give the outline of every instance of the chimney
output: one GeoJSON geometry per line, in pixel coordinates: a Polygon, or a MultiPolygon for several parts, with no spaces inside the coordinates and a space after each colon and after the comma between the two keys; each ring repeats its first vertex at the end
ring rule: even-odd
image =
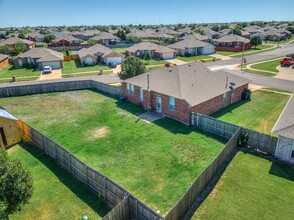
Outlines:
{"type": "Polygon", "coordinates": [[[147,91],[149,91],[150,80],[150,76],[148,72],[147,74],[147,91]]]}
{"type": "Polygon", "coordinates": [[[228,77],[226,77],[226,87],[224,88],[227,88],[228,84],[228,77]]]}

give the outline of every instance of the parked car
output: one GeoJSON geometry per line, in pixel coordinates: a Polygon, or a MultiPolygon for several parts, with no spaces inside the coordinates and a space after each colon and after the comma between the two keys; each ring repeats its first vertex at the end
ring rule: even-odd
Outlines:
{"type": "Polygon", "coordinates": [[[284,59],[280,61],[280,65],[283,66],[290,66],[294,64],[294,59],[291,58],[291,57],[288,57],[284,58],[284,59]]]}
{"type": "Polygon", "coordinates": [[[111,62],[107,65],[111,68],[116,68],[117,66],[117,64],[113,62],[111,62]]]}
{"type": "Polygon", "coordinates": [[[48,66],[45,66],[43,69],[43,74],[46,73],[44,74],[48,73],[51,73],[52,71],[52,67],[48,66]]]}

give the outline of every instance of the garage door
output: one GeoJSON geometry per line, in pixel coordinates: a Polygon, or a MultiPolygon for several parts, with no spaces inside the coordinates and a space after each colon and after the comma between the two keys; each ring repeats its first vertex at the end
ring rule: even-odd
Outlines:
{"type": "Polygon", "coordinates": [[[42,66],[44,69],[44,66],[49,66],[53,69],[60,69],[61,67],[60,66],[60,62],[56,61],[58,62],[42,62],[42,66]]]}
{"type": "Polygon", "coordinates": [[[166,60],[170,59],[174,59],[174,53],[163,53],[162,55],[162,59],[166,60]]]}
{"type": "Polygon", "coordinates": [[[202,48],[202,54],[205,55],[213,54],[214,52],[214,47],[212,46],[206,46],[202,48]]]}
{"type": "Polygon", "coordinates": [[[122,58],[120,57],[110,57],[106,59],[107,66],[110,62],[111,63],[121,64],[122,62],[122,58]]]}
{"type": "Polygon", "coordinates": [[[87,65],[93,65],[93,59],[90,57],[86,57],[85,62],[87,65]]]}

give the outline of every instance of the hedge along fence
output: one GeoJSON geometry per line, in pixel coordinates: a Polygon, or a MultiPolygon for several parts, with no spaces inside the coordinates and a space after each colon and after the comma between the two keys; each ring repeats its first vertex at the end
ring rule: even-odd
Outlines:
{"type": "Polygon", "coordinates": [[[18,123],[19,130],[24,140],[40,148],[56,161],[60,165],[71,173],[76,178],[94,190],[100,196],[107,200],[112,206],[116,206],[114,209],[106,219],[111,219],[109,217],[116,216],[113,219],[124,220],[132,219],[145,219],[158,220],[163,218],[133,196],[127,191],[113,181],[97,171],[88,166],[62,147],[43,134],[26,124],[26,123],[19,120],[18,123]],[[121,210],[126,208],[128,210],[121,210]]]}
{"type": "Polygon", "coordinates": [[[240,128],[238,128],[223,149],[219,154],[213,161],[197,178],[188,190],[180,200],[166,216],[164,219],[167,220],[176,220],[185,218],[190,210],[201,195],[202,193],[209,184],[219,169],[225,162],[234,151],[237,147],[237,143],[240,133],[240,128]]]}
{"type": "MultiPolygon", "coordinates": [[[[209,116],[204,115],[197,113],[192,113],[191,120],[192,125],[201,129],[212,133],[225,138],[229,138],[231,134],[239,128],[239,126],[218,120],[209,116]]],[[[247,134],[248,136],[248,147],[273,155],[275,154],[278,138],[248,129],[241,127],[241,133],[247,134]]]]}
{"type": "Polygon", "coordinates": [[[102,92],[107,93],[113,96],[119,96],[123,93],[121,87],[109,85],[107,84],[91,80],[79,80],[77,81],[54,82],[46,83],[32,84],[28,85],[16,86],[12,86],[0,88],[0,97],[6,97],[19,96],[36,94],[56,92],[70,91],[74,90],[91,89],[102,92]]]}

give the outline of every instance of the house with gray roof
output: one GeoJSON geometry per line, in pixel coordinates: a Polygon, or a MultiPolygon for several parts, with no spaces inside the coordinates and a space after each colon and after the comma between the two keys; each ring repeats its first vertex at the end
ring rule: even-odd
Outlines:
{"type": "Polygon", "coordinates": [[[246,38],[233,34],[228,34],[230,35],[227,35],[218,39],[212,41],[212,43],[215,47],[216,51],[228,51],[237,52],[245,50],[247,50],[251,49],[251,47],[250,40],[246,38]]]}
{"type": "Polygon", "coordinates": [[[155,69],[143,74],[125,80],[122,84],[123,95],[129,101],[142,106],[149,111],[154,111],[170,117],[188,124],[190,123],[190,117],[192,112],[200,113],[208,115],[241,99],[245,88],[246,90],[250,81],[239,76],[222,71],[213,72],[200,62],[194,62],[186,64],[172,67],[173,68],[161,68],[155,69]]]}
{"type": "Polygon", "coordinates": [[[192,34],[182,36],[182,37],[179,38],[182,40],[191,39],[195,39],[200,41],[209,42],[209,38],[207,36],[199,34],[200,33],[190,33],[192,34]]]}
{"type": "Polygon", "coordinates": [[[166,60],[175,58],[176,56],[176,52],[175,50],[168,47],[159,45],[154,43],[148,42],[140,42],[142,43],[134,44],[133,46],[126,48],[126,55],[129,56],[134,56],[143,58],[146,54],[149,51],[153,59],[162,59],[166,60]]]}
{"type": "Polygon", "coordinates": [[[89,39],[96,41],[96,43],[102,44],[106,46],[115,45],[121,41],[122,40],[118,37],[110,33],[103,32],[89,39]]]}
{"type": "MultiPolygon", "coordinates": [[[[4,46],[8,48],[9,49],[13,49],[17,43],[23,43],[26,47],[27,49],[34,48],[35,46],[35,42],[29,40],[23,39],[16,37],[11,37],[2,41],[0,41],[0,46],[4,46]]],[[[8,52],[10,51],[5,51],[8,52]]]]}
{"type": "Polygon", "coordinates": [[[272,133],[278,135],[278,141],[275,154],[276,157],[284,161],[289,162],[294,164],[294,96],[292,95],[287,104],[276,123],[273,129],[272,128],[272,133]]]}
{"type": "Polygon", "coordinates": [[[121,64],[123,60],[123,55],[105,46],[100,44],[96,44],[89,48],[84,48],[78,51],[78,55],[81,63],[83,65],[96,65],[100,63],[103,64],[107,64],[112,63],[121,64]]]}
{"type": "Polygon", "coordinates": [[[201,41],[198,40],[194,38],[195,39],[186,39],[175,43],[167,46],[177,51],[177,55],[185,56],[190,55],[205,55],[214,54],[215,52],[214,46],[212,44],[201,41]]]}
{"type": "Polygon", "coordinates": [[[49,66],[53,68],[51,69],[58,69],[63,68],[63,65],[64,57],[62,53],[45,48],[33,48],[23,53],[19,54],[18,56],[14,57],[12,61],[16,69],[17,68],[22,68],[25,66],[34,66],[38,69],[43,69],[45,65],[46,66],[49,66]]]}

